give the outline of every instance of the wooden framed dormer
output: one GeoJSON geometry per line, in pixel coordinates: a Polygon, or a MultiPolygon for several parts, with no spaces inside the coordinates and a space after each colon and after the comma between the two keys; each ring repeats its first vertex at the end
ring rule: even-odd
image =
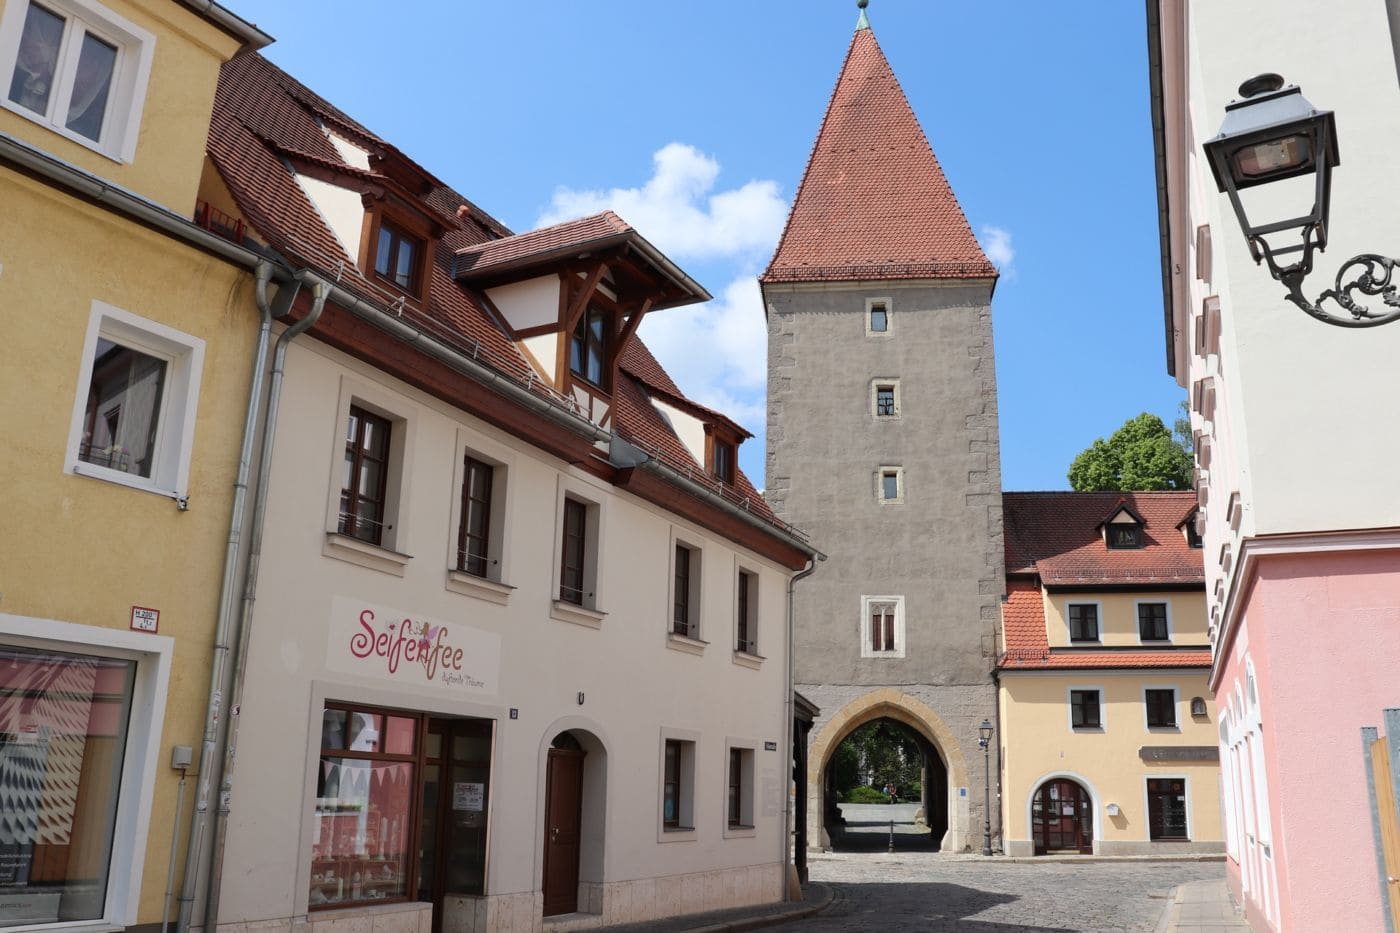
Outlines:
{"type": "Polygon", "coordinates": [[[573,402],[586,417],[605,428],[610,423],[619,359],[644,318],[653,311],[707,300],[712,297],[613,213],[606,213],[458,250],[455,278],[478,289],[509,328],[524,356],[534,364],[542,381],[573,402]]]}
{"type": "Polygon", "coordinates": [[[415,304],[424,305],[428,301],[433,257],[440,239],[445,232],[443,224],[382,189],[378,192],[366,192],[361,198],[365,210],[357,265],[365,278],[415,304]]]}
{"type": "Polygon", "coordinates": [[[705,427],[705,469],[707,474],[728,485],[733,485],[738,469],[738,452],[742,439],[735,431],[722,425],[707,423],[705,427]]]}
{"type": "Polygon", "coordinates": [[[1120,503],[1105,519],[1101,526],[1106,547],[1113,550],[1126,549],[1140,549],[1145,546],[1145,521],[1138,513],[1125,503],[1120,503]]]}

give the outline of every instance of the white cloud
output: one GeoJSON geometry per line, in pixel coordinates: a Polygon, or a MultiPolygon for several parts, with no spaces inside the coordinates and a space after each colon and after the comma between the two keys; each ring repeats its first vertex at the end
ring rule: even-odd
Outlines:
{"type": "Polygon", "coordinates": [[[753,277],[746,274],[732,281],[715,300],[704,304],[651,312],[639,327],[640,336],[687,395],[695,401],[722,412],[756,433],[761,433],[765,422],[765,393],[767,366],[766,324],[757,283],[753,277]]]}
{"type": "Polygon", "coordinates": [[[987,256],[1003,275],[1010,276],[1014,274],[1015,251],[1012,244],[1012,234],[1004,228],[985,224],[980,227],[982,246],[987,256]]]}
{"type": "Polygon", "coordinates": [[[712,193],[721,170],[718,162],[692,146],[674,141],[653,154],[654,174],[640,188],[614,188],[607,190],[574,190],[562,186],[555,191],[550,205],[536,221],[536,226],[546,226],[611,208],[672,259],[698,259],[765,255],[774,248],[786,220],[787,204],[779,195],[776,181],[755,180],[733,189],[712,193]]]}

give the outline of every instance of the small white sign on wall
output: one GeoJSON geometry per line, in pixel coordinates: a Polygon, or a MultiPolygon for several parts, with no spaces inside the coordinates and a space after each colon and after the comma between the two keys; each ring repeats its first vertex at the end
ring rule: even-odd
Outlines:
{"type": "Polygon", "coordinates": [[[158,633],[160,610],[145,607],[133,606],[131,610],[130,628],[135,631],[150,633],[158,633]]]}

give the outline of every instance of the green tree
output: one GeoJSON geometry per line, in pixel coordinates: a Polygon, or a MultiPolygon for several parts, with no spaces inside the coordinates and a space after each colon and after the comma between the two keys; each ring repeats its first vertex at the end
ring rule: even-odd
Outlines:
{"type": "Polygon", "coordinates": [[[887,784],[895,785],[904,797],[916,793],[921,774],[922,754],[918,743],[901,727],[885,720],[877,720],[858,728],[838,747],[831,764],[835,771],[834,779],[837,790],[844,798],[848,791],[868,780],[868,785],[882,789],[887,784]]]}
{"type": "Polygon", "coordinates": [[[1098,438],[1075,458],[1068,472],[1069,485],[1076,491],[1133,491],[1187,489],[1192,485],[1193,456],[1172,434],[1160,417],[1146,412],[1126,422],[1106,440],[1098,438]]]}
{"type": "Polygon", "coordinates": [[[1184,398],[1179,404],[1177,416],[1173,424],[1172,432],[1179,445],[1188,453],[1194,453],[1194,437],[1192,432],[1189,407],[1187,402],[1184,398]]]}

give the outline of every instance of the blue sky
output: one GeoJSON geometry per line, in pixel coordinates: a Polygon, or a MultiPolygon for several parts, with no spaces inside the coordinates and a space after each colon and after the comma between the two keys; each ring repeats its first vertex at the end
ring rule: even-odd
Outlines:
{"type": "MultiPolygon", "coordinates": [[[[743,469],[763,485],[764,326],[755,278],[772,253],[857,20],[854,0],[756,0],[729,4],[688,0],[496,0],[401,0],[392,6],[368,0],[225,0],[229,7],[277,37],[266,56],[397,146],[516,231],[611,206],[717,296],[707,306],[658,312],[643,324],[641,333],[686,392],[733,415],[757,435],[741,451],[743,469]]],[[[1141,3],[1017,0],[870,0],[869,19],[979,238],[1003,272],[993,303],[1001,426],[1003,482],[1006,489],[1061,489],[1074,454],[1143,410],[1171,420],[1183,394],[1165,370],[1144,16],[1141,3]]]]}

